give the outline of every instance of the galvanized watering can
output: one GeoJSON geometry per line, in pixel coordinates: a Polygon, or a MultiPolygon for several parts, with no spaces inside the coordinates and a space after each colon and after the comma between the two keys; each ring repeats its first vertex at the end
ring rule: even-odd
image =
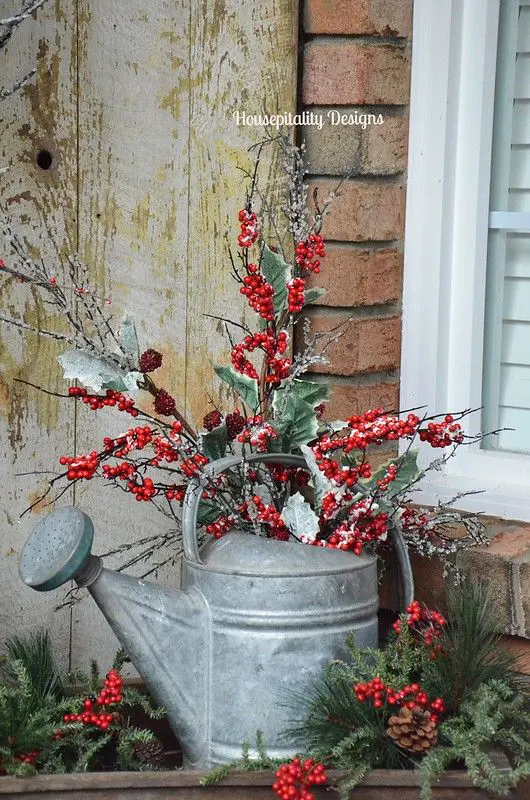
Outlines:
{"type": "MultiPolygon", "coordinates": [[[[344,640],[352,632],[360,646],[377,646],[377,590],[376,557],[276,541],[244,533],[232,532],[199,548],[196,535],[197,510],[205,484],[214,476],[243,462],[240,457],[229,457],[210,463],[201,479],[191,482],[184,502],[182,590],[169,590],[156,584],[103,568],[100,558],[90,553],[94,530],[90,518],[74,507],[60,509],[42,520],[27,541],[19,561],[23,582],[42,592],[53,589],[72,579],[90,592],[147,685],[153,697],[167,709],[169,721],[182,746],[186,768],[202,769],[239,758],[243,741],[254,742],[257,729],[263,731],[265,746],[272,757],[287,758],[297,750],[297,741],[282,742],[281,735],[296,715],[294,696],[317,679],[328,660],[348,656],[344,640]]],[[[412,576],[406,547],[396,526],[391,532],[401,572],[403,603],[410,603],[413,596],[412,576]]],[[[305,466],[304,458],[295,455],[269,454],[249,456],[247,462],[268,462],[305,466]]]]}

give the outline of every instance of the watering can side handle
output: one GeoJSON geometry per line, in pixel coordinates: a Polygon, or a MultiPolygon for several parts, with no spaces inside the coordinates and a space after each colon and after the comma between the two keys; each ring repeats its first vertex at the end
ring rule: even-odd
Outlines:
{"type": "Polygon", "coordinates": [[[400,522],[394,519],[390,529],[390,533],[397,558],[400,574],[400,589],[399,593],[400,611],[405,612],[407,606],[411,604],[414,598],[414,582],[412,568],[410,560],[408,548],[402,533],[400,522]]]}
{"type": "Polygon", "coordinates": [[[231,456],[220,459],[207,464],[201,477],[192,479],[189,484],[184,498],[182,523],[184,556],[189,560],[196,563],[202,563],[200,556],[196,534],[198,510],[202,493],[209,480],[228,469],[248,463],[262,462],[267,463],[279,463],[302,467],[306,466],[306,461],[302,455],[280,453],[276,454],[268,453],[263,454],[259,453],[247,457],[231,456]]]}
{"type": "MultiPolygon", "coordinates": [[[[281,463],[293,466],[306,467],[305,458],[300,455],[280,453],[281,454],[253,454],[245,458],[238,456],[231,456],[209,463],[200,478],[195,478],[190,481],[184,498],[182,523],[183,537],[183,548],[185,557],[195,563],[202,563],[200,556],[196,533],[198,509],[202,493],[209,480],[226,470],[247,463],[281,463]]],[[[400,571],[400,603],[402,612],[414,600],[414,586],[412,570],[407,546],[402,534],[399,521],[394,521],[390,529],[390,533],[396,554],[400,571]]],[[[356,483],[355,488],[366,495],[366,488],[356,483]]]]}

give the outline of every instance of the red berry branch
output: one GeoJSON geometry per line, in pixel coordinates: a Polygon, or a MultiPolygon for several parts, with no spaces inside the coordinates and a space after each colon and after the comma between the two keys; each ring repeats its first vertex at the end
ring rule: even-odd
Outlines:
{"type": "Polygon", "coordinates": [[[281,800],[314,800],[314,795],[310,790],[310,786],[318,786],[327,783],[327,776],[323,765],[315,762],[311,759],[302,760],[296,756],[291,762],[282,765],[275,773],[277,780],[272,786],[273,790],[281,800]]]}

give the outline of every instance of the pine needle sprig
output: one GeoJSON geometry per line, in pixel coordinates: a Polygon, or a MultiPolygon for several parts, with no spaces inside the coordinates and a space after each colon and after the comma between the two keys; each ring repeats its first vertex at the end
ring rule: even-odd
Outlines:
{"type": "Polygon", "coordinates": [[[151,762],[143,762],[138,759],[136,750],[139,745],[144,745],[157,741],[155,735],[150,730],[133,727],[126,727],[120,733],[116,749],[116,765],[118,769],[130,771],[143,771],[157,769],[156,765],[151,762]]]}
{"type": "Polygon", "coordinates": [[[215,767],[199,781],[202,786],[209,786],[218,783],[234,772],[253,772],[267,770],[276,770],[282,763],[282,759],[275,759],[268,755],[265,749],[263,732],[259,730],[256,733],[256,757],[252,756],[249,742],[245,741],[242,745],[242,754],[240,758],[229,763],[215,767]]]}
{"type": "Polygon", "coordinates": [[[151,698],[133,687],[126,686],[123,690],[123,699],[121,705],[122,708],[140,708],[146,715],[152,719],[163,719],[167,713],[166,708],[155,706],[151,698]]]}
{"type": "Polygon", "coordinates": [[[449,713],[457,713],[465,699],[482,685],[496,679],[515,687],[517,682],[513,669],[514,659],[500,645],[501,630],[499,626],[496,603],[489,588],[481,582],[466,582],[449,590],[448,601],[447,624],[443,629],[439,643],[442,649],[438,658],[425,667],[424,682],[429,691],[444,698],[449,713]]]}
{"type": "Polygon", "coordinates": [[[48,631],[41,631],[25,638],[14,636],[6,640],[5,647],[7,654],[6,658],[0,669],[2,679],[9,684],[16,680],[16,674],[13,668],[14,662],[24,665],[31,687],[31,693],[36,704],[40,705],[43,698],[52,697],[57,698],[61,696],[63,692],[62,682],[54,659],[48,631]]]}
{"type": "Polygon", "coordinates": [[[431,796],[431,786],[445,769],[454,761],[463,761],[470,777],[475,785],[504,798],[521,778],[530,774],[530,715],[527,710],[525,697],[514,691],[510,685],[498,680],[492,680],[482,685],[462,704],[459,714],[449,718],[439,726],[440,744],[426,754],[419,767],[422,786],[421,800],[428,800],[431,796]],[[490,755],[490,751],[500,747],[508,755],[512,766],[508,768],[499,769],[490,755]]]}

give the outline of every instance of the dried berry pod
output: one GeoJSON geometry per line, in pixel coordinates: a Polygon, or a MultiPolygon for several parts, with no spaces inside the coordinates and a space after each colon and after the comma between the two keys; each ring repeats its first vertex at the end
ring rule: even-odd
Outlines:
{"type": "Polygon", "coordinates": [[[155,396],[154,407],[156,412],[164,416],[170,416],[174,414],[176,410],[176,403],[173,397],[164,389],[160,389],[155,396]]]}
{"type": "Polygon", "coordinates": [[[162,363],[162,354],[153,349],[148,349],[140,355],[139,366],[140,372],[145,373],[149,373],[154,371],[160,367],[162,363]]]}

